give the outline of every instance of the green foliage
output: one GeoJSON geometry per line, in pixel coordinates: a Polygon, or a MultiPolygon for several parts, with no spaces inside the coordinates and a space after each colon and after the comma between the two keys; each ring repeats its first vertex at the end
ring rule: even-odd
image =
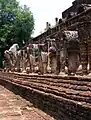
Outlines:
{"type": "Polygon", "coordinates": [[[18,2],[15,0],[0,0],[0,67],[2,67],[2,62],[4,55],[3,57],[4,50],[12,45],[12,44],[17,43],[18,43],[21,48],[25,43],[31,39],[31,35],[33,31],[34,27],[34,20],[33,15],[29,8],[26,6],[20,7],[18,2]]]}
{"type": "Polygon", "coordinates": [[[0,0],[0,41],[3,41],[5,43],[10,45],[10,46],[14,43],[16,42],[17,43],[21,46],[23,46],[23,43],[26,43],[31,37],[32,31],[33,33],[34,26],[34,22],[33,15],[29,8],[26,6],[20,7],[18,2],[15,0],[0,0]]]}

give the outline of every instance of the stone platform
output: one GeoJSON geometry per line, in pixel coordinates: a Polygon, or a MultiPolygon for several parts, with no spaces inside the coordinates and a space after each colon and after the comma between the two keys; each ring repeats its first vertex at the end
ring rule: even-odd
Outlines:
{"type": "MultiPolygon", "coordinates": [[[[91,77],[85,76],[70,76],[52,75],[39,75],[33,74],[27,75],[29,74],[10,73],[0,72],[0,84],[4,86],[15,93],[21,96],[32,103],[34,106],[43,111],[57,120],[91,120],[91,77]]],[[[51,120],[50,118],[49,120],[51,120]]]]}

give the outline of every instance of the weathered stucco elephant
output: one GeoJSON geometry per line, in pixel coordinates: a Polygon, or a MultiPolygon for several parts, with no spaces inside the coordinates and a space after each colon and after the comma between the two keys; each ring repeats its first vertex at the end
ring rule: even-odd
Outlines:
{"type": "Polygon", "coordinates": [[[10,48],[10,49],[5,51],[4,54],[7,65],[7,68],[10,68],[8,69],[12,71],[13,69],[13,72],[17,64],[15,63],[17,63],[18,51],[19,47],[18,44],[13,44],[10,48]]]}
{"type": "Polygon", "coordinates": [[[5,62],[5,69],[6,71],[10,71],[11,70],[13,66],[12,63],[11,56],[8,50],[5,50],[4,54],[5,62]]]}
{"type": "Polygon", "coordinates": [[[64,38],[62,39],[66,40],[66,48],[67,52],[66,55],[68,66],[67,64],[68,69],[68,73],[70,76],[71,73],[76,74],[76,72],[80,64],[80,50],[78,36],[78,32],[76,31],[65,31],[63,32],[64,36],[63,34],[64,38]]]}
{"type": "MultiPolygon", "coordinates": [[[[29,44],[31,45],[27,46],[27,59],[26,57],[27,60],[28,66],[29,64],[30,72],[35,72],[33,73],[37,72],[40,72],[40,74],[43,74],[43,67],[42,62],[41,51],[38,44],[29,44]]],[[[24,59],[24,61],[25,61],[25,60],[24,59]]],[[[27,68],[27,65],[26,66],[27,68]]]]}
{"type": "Polygon", "coordinates": [[[50,63],[51,73],[55,73],[56,75],[57,71],[56,72],[57,68],[57,55],[56,57],[57,52],[56,43],[55,39],[49,39],[49,44],[50,42],[48,50],[48,56],[50,60],[50,63]]]}

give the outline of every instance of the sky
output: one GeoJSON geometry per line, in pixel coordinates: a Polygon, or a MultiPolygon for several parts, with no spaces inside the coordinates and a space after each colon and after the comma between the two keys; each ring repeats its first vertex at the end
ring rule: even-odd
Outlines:
{"type": "Polygon", "coordinates": [[[52,23],[51,24],[51,25],[55,25],[55,19],[56,17],[61,18],[62,16],[62,12],[72,5],[72,2],[75,0],[16,0],[19,1],[20,5],[27,5],[29,7],[33,14],[35,22],[35,27],[33,28],[35,28],[33,36],[35,37],[42,33],[46,27],[46,22],[52,23]]]}

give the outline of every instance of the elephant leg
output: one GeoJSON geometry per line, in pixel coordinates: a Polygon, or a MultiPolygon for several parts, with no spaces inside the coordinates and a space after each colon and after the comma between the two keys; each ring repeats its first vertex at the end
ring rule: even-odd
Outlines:
{"type": "Polygon", "coordinates": [[[63,58],[60,62],[60,72],[65,72],[65,60],[63,58]]]}
{"type": "Polygon", "coordinates": [[[21,58],[22,57],[18,56],[17,61],[17,72],[18,72],[22,71],[20,69],[20,62],[21,58]]]}
{"type": "Polygon", "coordinates": [[[62,48],[60,52],[60,67],[59,65],[60,69],[60,72],[64,72],[65,73],[66,72],[65,69],[67,58],[67,52],[66,48],[62,48]]]}
{"type": "Polygon", "coordinates": [[[57,62],[56,57],[53,57],[51,63],[51,72],[56,74],[57,66],[57,62]]]}
{"type": "Polygon", "coordinates": [[[22,73],[23,67],[23,60],[21,55],[20,64],[20,69],[22,73]]]}
{"type": "Polygon", "coordinates": [[[9,63],[7,61],[6,68],[6,72],[9,72],[11,69],[11,67],[9,63]]]}
{"type": "Polygon", "coordinates": [[[41,52],[42,63],[43,67],[43,73],[46,74],[47,72],[47,63],[49,62],[48,59],[48,53],[44,52],[41,52]]]}
{"type": "Polygon", "coordinates": [[[79,67],[79,62],[80,64],[79,60],[79,56],[78,53],[68,53],[68,74],[74,73],[75,75],[78,67],[79,67]]]}
{"type": "Polygon", "coordinates": [[[89,63],[89,73],[91,73],[91,40],[89,40],[88,43],[88,51],[89,63]]]}
{"type": "Polygon", "coordinates": [[[46,74],[47,72],[47,63],[45,63],[47,62],[43,63],[43,73],[46,74]]]}
{"type": "Polygon", "coordinates": [[[56,69],[56,74],[59,74],[60,72],[61,61],[60,60],[60,55],[57,55],[55,61],[56,67],[55,65],[56,69]]]}
{"type": "Polygon", "coordinates": [[[8,71],[10,71],[10,69],[13,73],[14,69],[13,71],[13,65],[9,64],[8,67],[8,71]]]}
{"type": "Polygon", "coordinates": [[[13,71],[12,68],[13,70],[13,65],[11,60],[7,60],[7,67],[9,72],[10,70],[13,71]]]}
{"type": "Polygon", "coordinates": [[[28,59],[26,57],[25,62],[25,70],[28,74],[28,59]]]}
{"type": "Polygon", "coordinates": [[[38,58],[39,65],[38,63],[38,66],[40,74],[43,74],[43,68],[42,57],[40,55],[38,58]]]}
{"type": "Polygon", "coordinates": [[[23,68],[22,69],[24,73],[26,71],[25,60],[24,58],[23,60],[23,68]]]}
{"type": "Polygon", "coordinates": [[[13,55],[11,55],[12,68],[12,71],[15,71],[15,68],[17,68],[17,58],[13,55]]]}
{"type": "Polygon", "coordinates": [[[29,60],[29,64],[31,68],[31,73],[34,72],[35,72],[35,57],[34,57],[31,55],[30,54],[29,60]]]}
{"type": "Polygon", "coordinates": [[[30,58],[28,58],[29,67],[29,71],[31,74],[32,70],[31,65],[30,58]]]}

